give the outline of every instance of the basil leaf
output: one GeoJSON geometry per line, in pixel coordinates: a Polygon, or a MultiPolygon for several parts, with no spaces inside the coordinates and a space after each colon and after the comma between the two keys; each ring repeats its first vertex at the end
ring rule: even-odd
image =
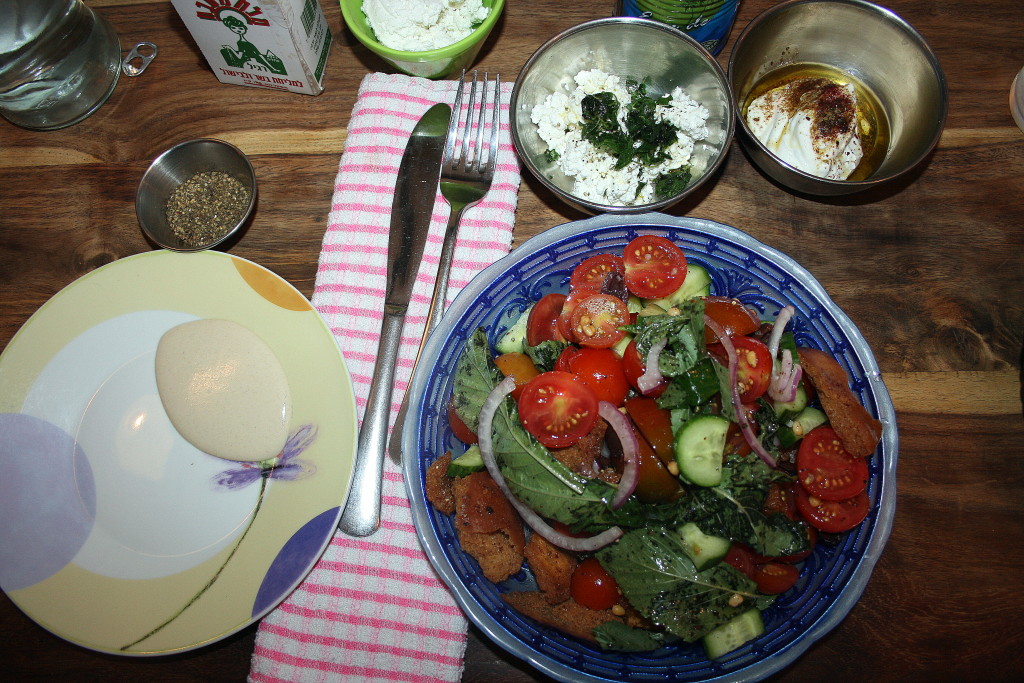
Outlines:
{"type": "Polygon", "coordinates": [[[488,395],[501,379],[501,373],[493,362],[491,351],[484,328],[477,328],[467,341],[466,346],[456,365],[453,383],[452,402],[459,417],[474,433],[478,430],[480,410],[488,395]]]}
{"type": "Polygon", "coordinates": [[[597,555],[603,567],[611,574],[630,603],[653,622],[686,641],[691,643],[750,607],[757,598],[756,584],[726,563],[721,563],[699,573],[684,552],[682,540],[678,534],[663,527],[630,531],[617,542],[598,551],[597,555]],[[738,605],[729,605],[737,594],[744,599],[738,605]]]}

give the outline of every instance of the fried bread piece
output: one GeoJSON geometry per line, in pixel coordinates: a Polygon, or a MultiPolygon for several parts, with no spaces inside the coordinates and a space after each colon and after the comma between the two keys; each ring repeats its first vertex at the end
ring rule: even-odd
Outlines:
{"type": "Polygon", "coordinates": [[[557,604],[569,599],[571,578],[578,563],[572,554],[555,546],[535,532],[527,543],[524,554],[539,589],[550,604],[557,604]]]}
{"type": "Polygon", "coordinates": [[[846,450],[851,454],[867,457],[873,453],[882,435],[882,424],[869,414],[849,387],[849,379],[844,369],[832,356],[819,350],[800,347],[798,351],[800,364],[816,389],[823,409],[846,450]]]}
{"type": "Polygon", "coordinates": [[[452,486],[455,502],[455,526],[461,547],[477,560],[485,577],[496,583],[503,581],[520,570],[524,557],[525,537],[521,520],[511,504],[486,470],[453,480],[452,486]]]}
{"type": "Polygon", "coordinates": [[[573,445],[565,448],[551,450],[551,455],[575,473],[591,478],[595,477],[598,472],[598,461],[601,455],[601,448],[608,425],[605,420],[598,418],[590,432],[573,445]]]}
{"type": "Polygon", "coordinates": [[[450,450],[432,463],[427,470],[425,480],[425,488],[427,500],[441,513],[449,516],[455,512],[455,500],[452,488],[453,478],[447,475],[447,470],[452,458],[450,450]]]}
{"type": "Polygon", "coordinates": [[[596,642],[592,629],[611,620],[625,623],[625,617],[616,616],[611,610],[592,610],[582,606],[570,599],[556,605],[550,604],[544,595],[538,591],[502,593],[502,598],[508,604],[530,618],[579,638],[596,642]]]}

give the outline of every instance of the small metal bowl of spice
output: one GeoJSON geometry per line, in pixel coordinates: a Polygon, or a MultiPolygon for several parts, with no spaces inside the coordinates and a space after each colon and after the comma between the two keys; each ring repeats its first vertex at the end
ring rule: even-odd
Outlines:
{"type": "Polygon", "coordinates": [[[179,143],[156,158],[142,177],[136,195],[136,213],[144,233],[159,246],[176,251],[196,251],[215,247],[237,233],[250,217],[256,202],[256,181],[254,169],[246,156],[236,147],[220,140],[204,138],[179,143]]]}

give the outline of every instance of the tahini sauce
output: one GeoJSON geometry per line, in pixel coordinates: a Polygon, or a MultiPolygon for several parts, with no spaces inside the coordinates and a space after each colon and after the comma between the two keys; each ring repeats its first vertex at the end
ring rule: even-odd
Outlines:
{"type": "Polygon", "coordinates": [[[175,326],[163,335],[157,347],[155,365],[158,392],[168,417],[181,436],[201,451],[229,460],[254,462],[276,457],[282,450],[287,438],[291,411],[291,398],[285,372],[273,351],[258,335],[238,323],[221,319],[202,319],[175,326]]]}

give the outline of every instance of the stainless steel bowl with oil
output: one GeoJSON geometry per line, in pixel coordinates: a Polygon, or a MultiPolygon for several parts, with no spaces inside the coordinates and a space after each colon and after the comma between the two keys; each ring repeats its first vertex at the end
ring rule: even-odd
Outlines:
{"type": "Polygon", "coordinates": [[[728,78],[736,104],[740,143],[757,167],[784,187],[803,193],[822,196],[843,195],[870,189],[906,174],[929,155],[939,140],[947,116],[948,98],[946,79],[937,58],[922,36],[911,25],[890,10],[864,0],[789,0],[764,11],[746,26],[734,44],[728,64],[728,78]],[[798,69],[803,65],[818,65],[848,74],[859,85],[868,90],[881,109],[883,135],[878,144],[883,145],[870,168],[856,170],[849,180],[828,180],[797,169],[779,159],[753,135],[746,120],[746,108],[756,87],[778,69],[798,69]]]}

